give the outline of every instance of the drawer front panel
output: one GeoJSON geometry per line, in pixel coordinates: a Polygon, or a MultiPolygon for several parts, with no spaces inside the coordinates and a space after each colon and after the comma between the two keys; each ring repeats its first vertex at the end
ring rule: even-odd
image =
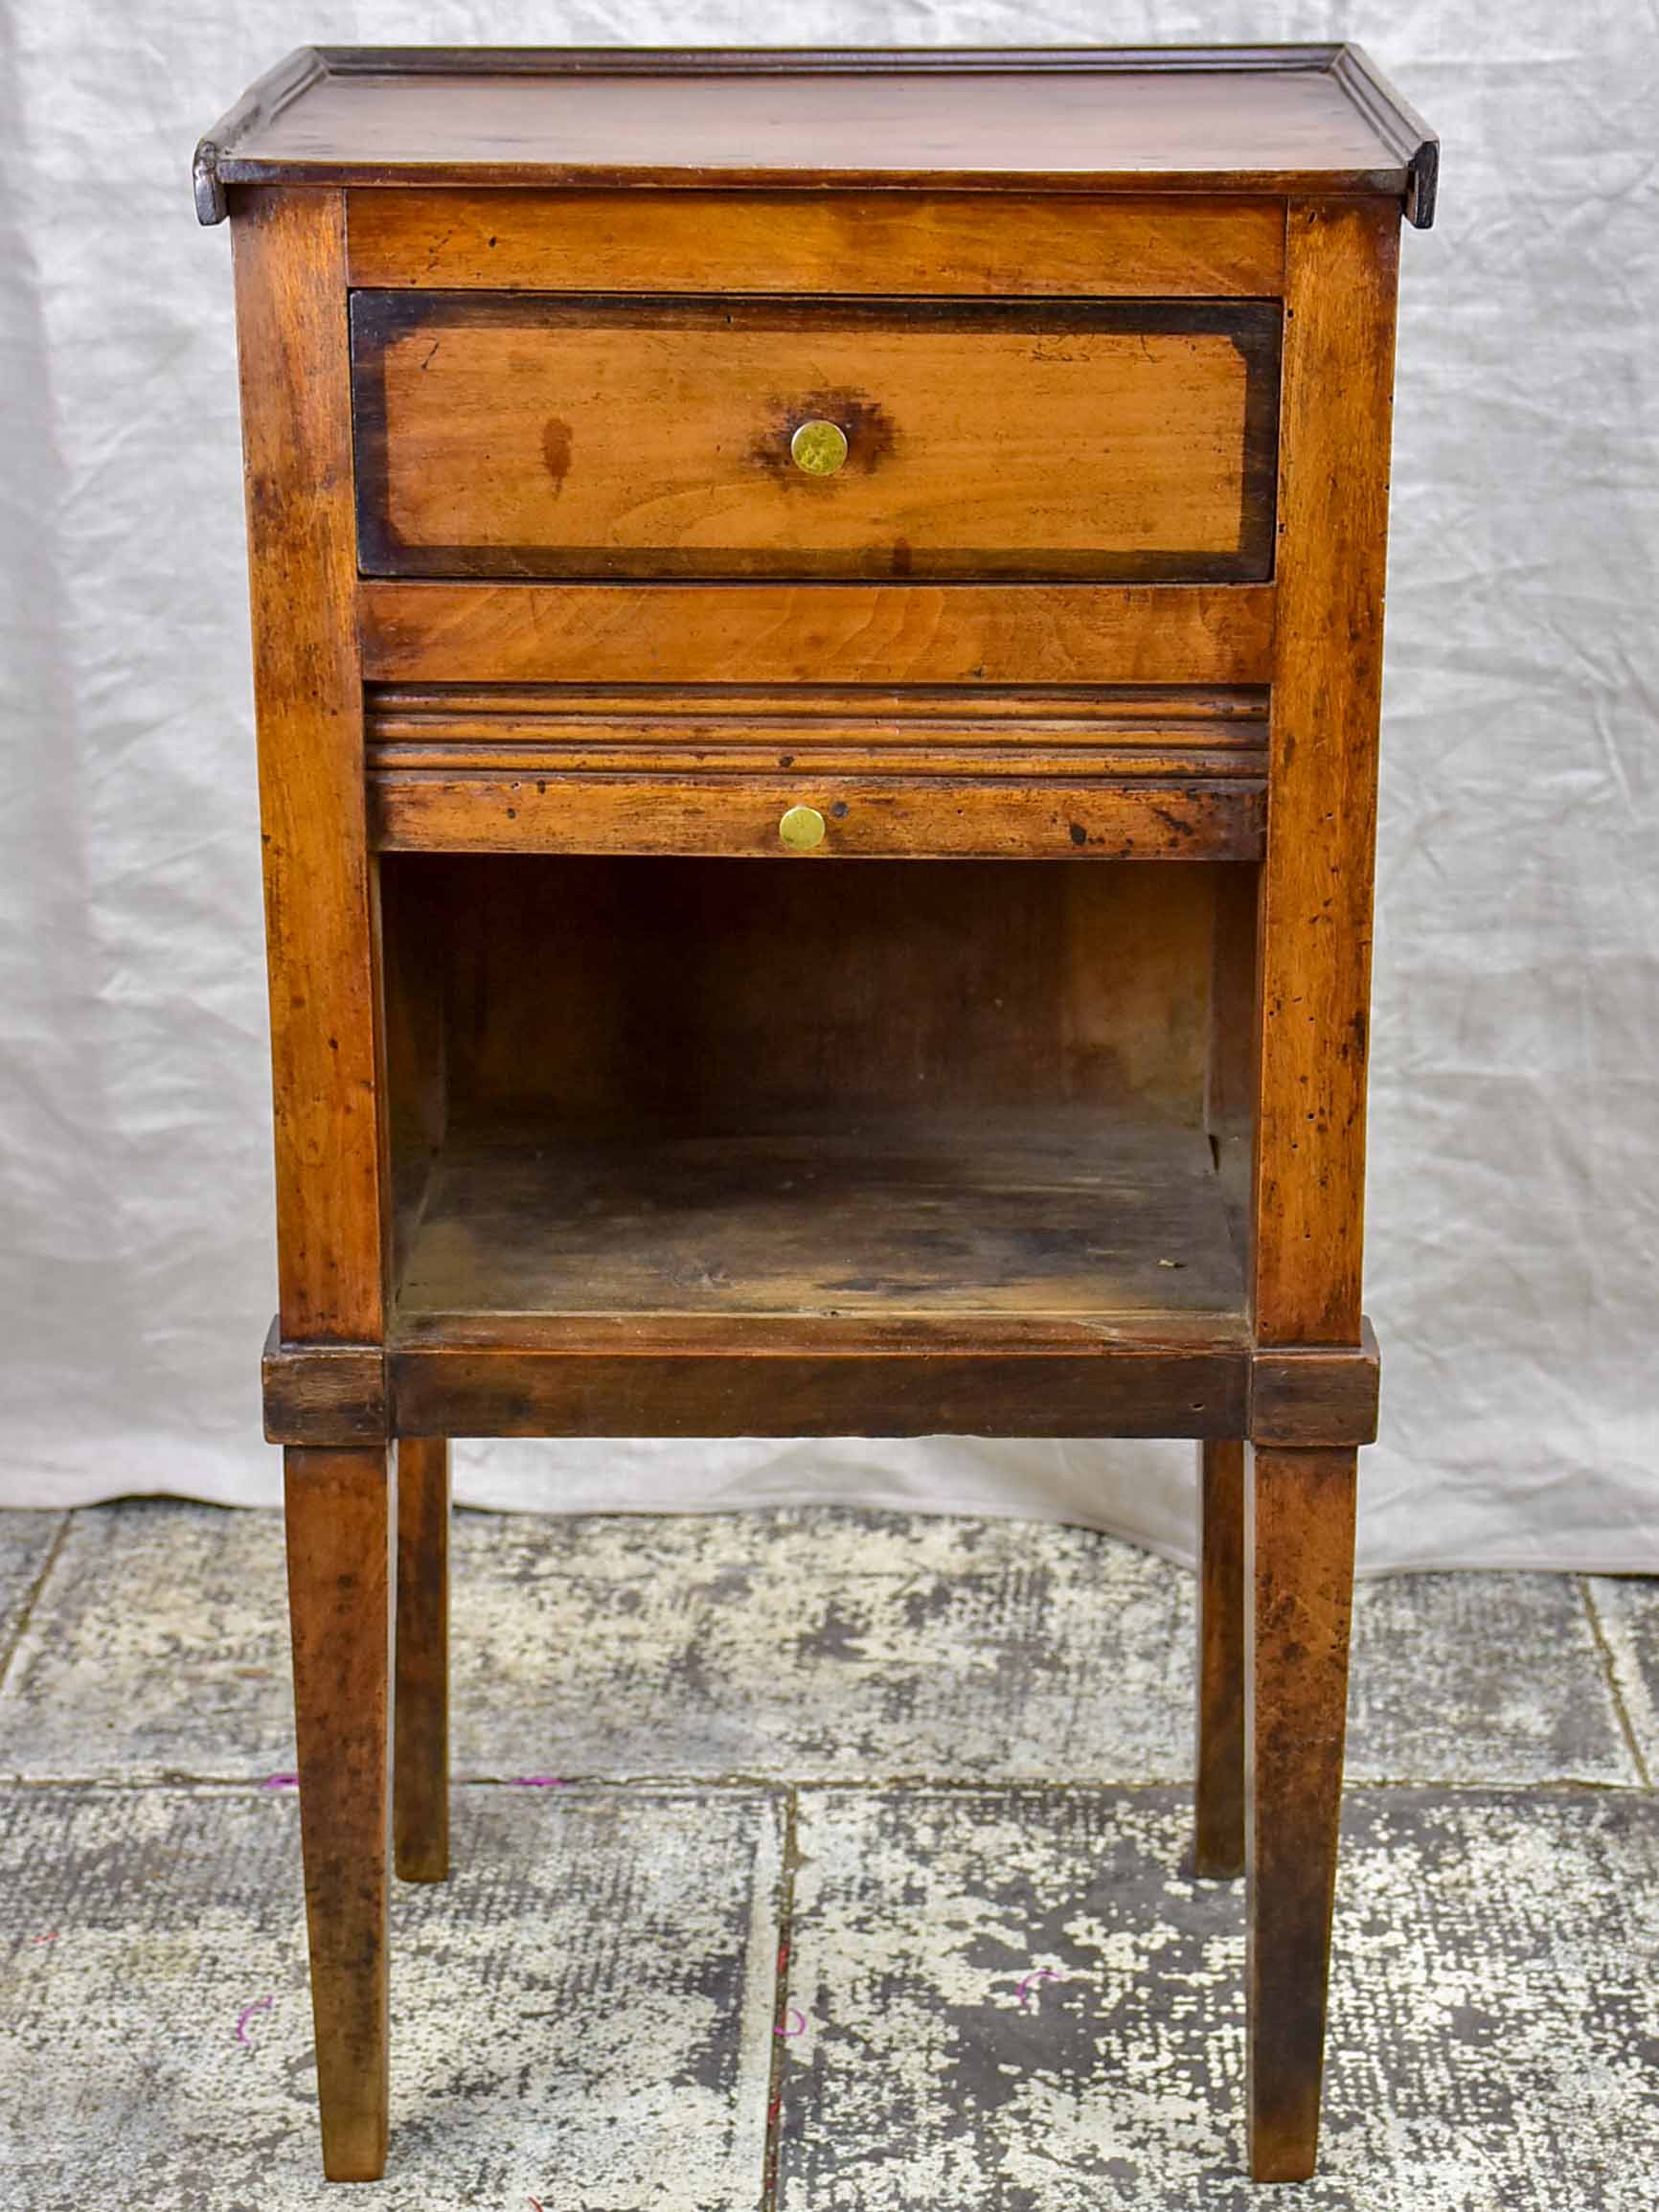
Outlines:
{"type": "Polygon", "coordinates": [[[379,850],[500,853],[672,854],[811,859],[985,857],[1029,859],[1259,859],[1264,846],[1264,786],[1261,782],[978,780],[897,775],[765,778],[483,770],[462,777],[388,764],[370,777],[370,836],[379,850]]]}
{"type": "Polygon", "coordinates": [[[941,692],[911,700],[826,690],[790,693],[599,691],[552,685],[533,690],[371,690],[366,727],[371,841],[385,851],[676,854],[785,857],[1258,858],[1262,847],[1266,766],[1264,695],[1113,692],[995,696],[941,692]]]}
{"type": "Polygon", "coordinates": [[[1274,302],[761,302],[358,291],[352,302],[360,559],[368,575],[397,577],[989,579],[1211,582],[1264,581],[1272,567],[1280,310],[1274,302]],[[833,425],[831,436],[818,473],[797,459],[796,432],[810,422],[833,425]]]}

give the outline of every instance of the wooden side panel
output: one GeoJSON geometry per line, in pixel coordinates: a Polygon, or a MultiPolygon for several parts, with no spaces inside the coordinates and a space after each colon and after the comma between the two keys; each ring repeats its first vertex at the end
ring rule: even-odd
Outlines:
{"type": "Polygon", "coordinates": [[[375,1340],[382,1332],[382,1155],[377,1125],[374,880],[366,835],[361,682],[354,617],[355,561],[343,198],[337,191],[244,191],[234,226],[273,1054],[281,1325],[284,1340],[375,1340]]]}
{"type": "Polygon", "coordinates": [[[359,587],[365,676],[390,682],[621,684],[1057,684],[1257,685],[1271,681],[1275,586],[1243,585],[701,584],[471,584],[370,582],[359,587]]]}
{"type": "MultiPolygon", "coordinates": [[[[418,873],[443,914],[453,1141],[470,1128],[516,1121],[560,1131],[727,1133],[791,1128],[834,1105],[853,1125],[927,1106],[964,1115],[1139,1104],[1194,1126],[1201,1095],[1207,869],[1122,864],[867,860],[851,869],[812,866],[784,853],[737,867],[694,858],[386,856],[387,871],[418,873]]],[[[1209,1175],[1209,1147],[1194,1142],[1193,1154],[1209,1175]]],[[[1171,1287],[1163,1269],[1153,1302],[1171,1287]]]]}
{"type": "Polygon", "coordinates": [[[375,2180],[383,2170],[387,2148],[389,2029],[388,1924],[391,1826],[391,1702],[394,1497],[384,1448],[352,1450],[288,1449],[285,1455],[286,1539],[300,1787],[300,1808],[325,2170],[331,2180],[375,2180]]]}
{"type": "Polygon", "coordinates": [[[1272,702],[1268,844],[1261,892],[1260,1104],[1257,1151],[1255,1309],[1261,1343],[1356,1343],[1360,1318],[1366,1083],[1376,775],[1395,317],[1399,216],[1392,202],[1292,203],[1288,217],[1276,673],[1272,702]]]}
{"type": "Polygon", "coordinates": [[[1282,286],[1284,262],[1283,205],[1271,199],[1028,197],[1011,194],[627,192],[405,191],[364,188],[347,202],[351,282],[358,286],[596,291],[844,294],[1274,297],[1282,286]]]}

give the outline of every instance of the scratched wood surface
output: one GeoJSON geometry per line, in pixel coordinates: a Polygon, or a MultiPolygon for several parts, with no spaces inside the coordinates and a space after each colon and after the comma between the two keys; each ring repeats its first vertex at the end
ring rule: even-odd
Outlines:
{"type": "Polygon", "coordinates": [[[1302,1450],[1252,1448],[1245,1456],[1246,1693],[1245,1697],[1246,1850],[1249,1880],[1246,1975],[1248,2020],[1246,2085],[1251,2176],[1261,2182],[1301,2181],[1313,2175],[1317,2157],[1343,1777],[1353,1574],[1357,1452],[1353,1449],[1302,1450]]]}
{"type": "Polygon", "coordinates": [[[384,1450],[289,1449],[284,1453],[289,1602],[309,1963],[324,2168],[332,2180],[372,2180],[382,2173],[387,2154],[390,2087],[389,1910],[391,1860],[395,1495],[384,1450]]]}
{"type": "Polygon", "coordinates": [[[366,580],[357,596],[365,677],[399,683],[763,684],[1261,685],[1271,679],[1275,594],[1272,585],[1173,585],[906,583],[456,583],[366,580]]]}
{"type": "Polygon", "coordinates": [[[811,808],[822,825],[819,844],[795,855],[801,865],[876,857],[1216,861],[1252,858],[1264,847],[1265,786],[1246,779],[1032,777],[1024,761],[931,764],[940,772],[907,776],[880,764],[875,772],[771,774],[659,772],[617,764],[599,771],[574,769],[558,755],[542,753],[507,767],[474,757],[440,769],[414,767],[380,754],[371,777],[371,837],[378,852],[767,856],[787,849],[780,825],[794,809],[811,808]]]}
{"type": "Polygon", "coordinates": [[[259,86],[216,128],[198,157],[198,208],[212,221],[224,208],[201,204],[202,184],[281,179],[427,186],[445,183],[658,185],[982,184],[1043,190],[1370,191],[1404,198],[1423,162],[1422,125],[1354,49],[1328,45],[1202,49],[718,51],[327,49],[294,57],[273,94],[259,86]]]}
{"type": "Polygon", "coordinates": [[[1058,1114],[849,1124],[837,1115],[804,1132],[574,1141],[539,1126],[511,1137],[453,1133],[440,1157],[398,1292],[399,1314],[915,1314],[1104,1315],[1238,1312],[1242,1289],[1203,1132],[1181,1125],[1074,1110],[1058,1114]]]}
{"type": "Polygon", "coordinates": [[[365,827],[361,673],[352,607],[354,571],[348,341],[343,307],[345,224],[338,192],[250,194],[234,229],[273,1071],[280,1313],[284,1336],[359,1340],[376,1336],[381,1324],[384,1167],[376,1106],[375,879],[365,827]]]}
{"type": "Polygon", "coordinates": [[[1267,303],[756,302],[359,291],[352,297],[360,565],[375,576],[1062,578],[1203,582],[1263,581],[1271,571],[1280,310],[1267,303]],[[831,421],[847,440],[843,466],[822,477],[796,467],[789,441],[801,422],[831,421]]]}
{"type": "Polygon", "coordinates": [[[350,281],[361,287],[654,292],[670,281],[684,292],[1102,297],[1272,298],[1282,287],[1284,262],[1283,208],[1270,199],[1023,197],[1011,193],[895,195],[885,192],[807,194],[431,192],[367,189],[348,194],[350,281]]]}
{"type": "Polygon", "coordinates": [[[1294,203],[1289,212],[1277,659],[1273,696],[1268,845],[1261,890],[1255,1311],[1263,1343],[1357,1343],[1360,1313],[1376,787],[1398,231],[1392,210],[1372,203],[1294,203]]]}

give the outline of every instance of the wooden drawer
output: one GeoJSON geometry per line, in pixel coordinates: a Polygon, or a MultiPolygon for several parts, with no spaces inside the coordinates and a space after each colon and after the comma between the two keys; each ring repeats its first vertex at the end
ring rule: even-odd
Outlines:
{"type": "Polygon", "coordinates": [[[353,294],[352,333],[360,563],[372,577],[994,579],[1203,582],[1264,581],[1272,572],[1281,308],[1273,301],[752,300],[363,291],[353,294]],[[844,433],[845,456],[830,473],[811,473],[791,455],[795,430],[817,420],[844,433]]]}
{"type": "Polygon", "coordinates": [[[1266,760],[1261,694],[899,694],[826,690],[767,693],[630,690],[613,694],[553,687],[373,691],[367,718],[370,840],[382,851],[667,854],[835,859],[895,857],[1254,859],[1262,852],[1266,760]]]}

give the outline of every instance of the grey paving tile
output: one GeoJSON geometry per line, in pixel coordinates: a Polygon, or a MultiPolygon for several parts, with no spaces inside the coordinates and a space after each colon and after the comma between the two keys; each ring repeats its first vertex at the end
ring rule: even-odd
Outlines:
{"type": "MultiPolygon", "coordinates": [[[[453,1540],[453,1737],[456,1774],[932,1776],[1139,1779],[1183,1774],[1191,1760],[1192,1579],[1136,1548],[1056,1525],[805,1508],[742,1516],[568,1518],[457,1514],[453,1540]]],[[[254,1777],[293,1766],[281,1516],[151,1500],[79,1514],[0,1697],[0,1768],[29,1778],[254,1777]]]]}
{"type": "Polygon", "coordinates": [[[1192,1578],[1145,1553],[1072,1527],[824,1508],[676,1519],[618,1516],[578,1522],[468,1515],[461,1524],[455,1568],[455,1732],[460,1772],[588,1772],[1136,1780],[1183,1774],[1190,1765],[1193,1613],[1192,1578]]]}
{"type": "MultiPolygon", "coordinates": [[[[782,1806],[767,1792],[466,1791],[457,1804],[458,1870],[448,1884],[395,1892],[393,2145],[387,2181],[367,2201],[391,2212],[557,2204],[558,2212],[746,2212],[759,2201],[771,2057],[782,1806]]],[[[0,2207],[16,2212],[112,2201],[164,2212],[337,2211],[343,2196],[320,2177],[294,1800],[240,1790],[36,1790],[0,1791],[0,1884],[10,1904],[0,1977],[0,2207]]]]}
{"type": "Polygon", "coordinates": [[[1588,1580],[1590,1601],[1608,1650],[1614,1679],[1649,1782],[1659,1782],[1659,1579],[1597,1577],[1588,1580]]]}
{"type": "MultiPolygon", "coordinates": [[[[804,1791],[783,2080],[780,2212],[1101,2212],[1199,2205],[1207,2212],[1245,2212],[1262,2201],[1242,2175],[1242,1889],[1180,1878],[1189,1812],[1183,1792],[1146,1791],[804,1791]]],[[[1298,2212],[1646,2212],[1659,2160],[1659,2034],[1651,1995],[1659,1930],[1659,1801],[1641,1793],[1364,1790],[1349,1801],[1322,2175],[1294,2195],[1298,2212]]]]}
{"type": "Polygon", "coordinates": [[[146,1499],[78,1511],[0,1688],[0,1771],[27,1778],[148,1778],[174,1773],[253,1779],[294,1767],[282,1519],[278,1515],[146,1499]]]}
{"type": "MultiPolygon", "coordinates": [[[[816,1508],[736,1516],[547,1517],[460,1513],[454,1526],[454,1738],[457,1773],[943,1779],[1100,1782],[1183,1781],[1190,1770],[1193,1605],[1191,1578],[1130,1545],[1056,1525],[816,1508]]],[[[145,1499],[78,1513],[0,1693],[0,1769],[30,1778],[256,1777],[293,1767],[281,1516],[145,1499]]],[[[1459,1574],[1399,1577],[1361,1584],[1356,1602],[1349,1772],[1356,1780],[1636,1783],[1581,1595],[1570,1577],[1459,1574]]],[[[1635,1697],[1641,1697],[1642,1585],[1627,1611],[1606,1610],[1635,1697]]]]}
{"type": "Polygon", "coordinates": [[[65,1516],[59,1512],[18,1509],[0,1511],[0,1669],[4,1668],[18,1628],[65,1516]]]}
{"type": "Polygon", "coordinates": [[[1629,1787],[1639,1782],[1576,1577],[1524,1573],[1444,1573],[1378,1578],[1359,1583],[1355,1594],[1348,1765],[1350,1780],[1519,1784],[1569,1781],[1629,1787]]]}

